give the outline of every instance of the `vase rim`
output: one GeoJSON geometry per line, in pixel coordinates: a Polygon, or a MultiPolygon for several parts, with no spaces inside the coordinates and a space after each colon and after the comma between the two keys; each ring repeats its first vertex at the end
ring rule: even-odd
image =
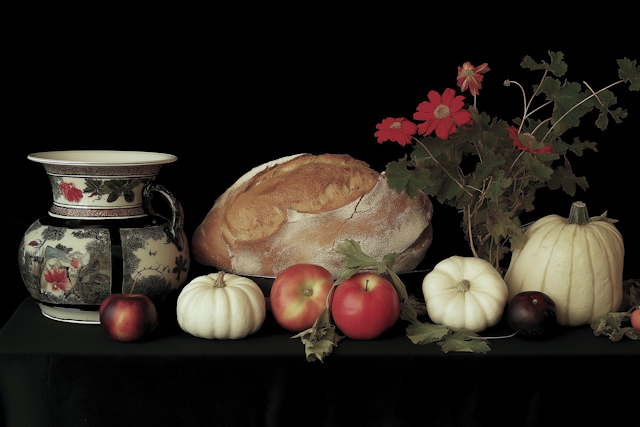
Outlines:
{"type": "Polygon", "coordinates": [[[28,159],[35,162],[46,164],[69,165],[92,166],[124,166],[165,164],[175,162],[178,158],[174,155],[164,153],[136,151],[108,150],[67,150],[65,151],[54,151],[33,153],[27,156],[28,159]]]}

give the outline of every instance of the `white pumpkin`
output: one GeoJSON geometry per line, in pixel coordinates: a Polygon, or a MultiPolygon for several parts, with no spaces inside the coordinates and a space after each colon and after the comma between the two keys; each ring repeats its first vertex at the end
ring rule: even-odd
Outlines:
{"type": "Polygon", "coordinates": [[[548,295],[556,304],[556,320],[561,325],[576,326],[590,323],[601,316],[618,309],[622,302],[624,248],[622,236],[613,224],[605,220],[590,220],[585,204],[581,202],[574,202],[568,219],[555,215],[549,215],[538,220],[526,230],[524,248],[513,251],[512,258],[505,278],[509,291],[509,301],[517,294],[524,291],[540,291],[548,295]]]}
{"type": "Polygon", "coordinates": [[[422,286],[428,314],[434,323],[443,325],[454,331],[465,330],[476,332],[480,332],[487,328],[496,324],[502,316],[507,299],[507,287],[501,276],[490,263],[480,258],[453,256],[438,263],[430,273],[424,278],[422,286]]]}
{"type": "Polygon", "coordinates": [[[260,329],[266,317],[266,306],[264,294],[255,282],[245,277],[220,272],[197,277],[184,287],[178,298],[177,305],[177,320],[182,329],[194,336],[209,339],[240,339],[256,332],[260,329]]]}

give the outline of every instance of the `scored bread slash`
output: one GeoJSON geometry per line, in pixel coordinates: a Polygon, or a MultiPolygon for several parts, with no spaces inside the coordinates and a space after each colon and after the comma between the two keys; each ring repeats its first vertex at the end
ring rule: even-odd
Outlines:
{"type": "Polygon", "coordinates": [[[360,242],[362,249],[376,260],[393,251],[399,255],[394,269],[399,273],[415,270],[431,244],[433,207],[428,197],[421,191],[413,198],[388,187],[386,176],[370,168],[368,164],[346,155],[329,154],[321,155],[300,154],[269,162],[246,173],[220,196],[194,234],[192,240],[194,257],[198,262],[240,275],[273,277],[290,265],[304,263],[321,265],[329,270],[335,278],[339,273],[342,257],[336,248],[342,241],[351,240],[360,242]]]}

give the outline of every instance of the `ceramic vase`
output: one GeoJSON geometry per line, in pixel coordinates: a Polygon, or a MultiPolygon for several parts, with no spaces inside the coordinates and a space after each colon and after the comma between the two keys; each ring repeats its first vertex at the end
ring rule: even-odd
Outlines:
{"type": "Polygon", "coordinates": [[[121,151],[57,151],[30,154],[28,159],[42,164],[48,176],[53,196],[53,203],[47,215],[35,221],[27,230],[19,248],[19,266],[23,280],[31,296],[39,305],[44,315],[55,320],[77,323],[99,323],[99,308],[102,301],[113,293],[142,293],[157,303],[162,301],[186,281],[190,265],[189,246],[184,232],[182,207],[170,191],[160,185],[154,185],[154,181],[162,166],[177,160],[176,156],[160,153],[121,151]],[[167,218],[155,213],[151,201],[154,194],[161,195],[169,206],[167,218]]]}

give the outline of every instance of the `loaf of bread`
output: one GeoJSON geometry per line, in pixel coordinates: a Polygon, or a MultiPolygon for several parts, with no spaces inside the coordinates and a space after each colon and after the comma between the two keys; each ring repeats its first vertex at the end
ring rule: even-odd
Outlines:
{"type": "Polygon", "coordinates": [[[428,197],[421,193],[413,199],[388,187],[386,176],[375,171],[366,164],[347,155],[326,154],[322,155],[299,154],[270,162],[255,168],[244,175],[220,196],[194,234],[192,241],[194,258],[202,264],[215,267],[235,274],[273,277],[290,265],[301,263],[317,264],[326,267],[336,278],[342,266],[342,256],[335,247],[348,239],[358,241],[365,253],[379,260],[387,253],[396,252],[399,256],[394,268],[396,272],[411,271],[421,262],[432,240],[431,222],[433,207],[428,197]]]}

